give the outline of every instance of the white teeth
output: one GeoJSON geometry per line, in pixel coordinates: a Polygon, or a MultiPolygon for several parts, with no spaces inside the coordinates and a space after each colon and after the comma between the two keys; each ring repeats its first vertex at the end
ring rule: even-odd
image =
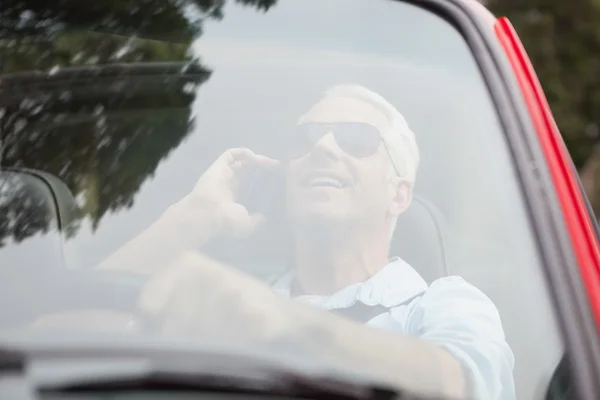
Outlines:
{"type": "Polygon", "coordinates": [[[335,179],[331,178],[324,177],[320,177],[318,178],[314,178],[309,181],[309,186],[332,186],[336,188],[340,188],[343,186],[341,182],[335,179]]]}

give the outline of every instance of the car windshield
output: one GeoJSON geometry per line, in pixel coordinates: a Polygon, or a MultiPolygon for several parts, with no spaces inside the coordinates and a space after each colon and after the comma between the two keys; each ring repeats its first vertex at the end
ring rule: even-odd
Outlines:
{"type": "MultiPolygon", "coordinates": [[[[0,326],[7,337],[21,337],[26,332],[42,332],[45,339],[94,337],[116,342],[125,338],[155,336],[177,344],[243,342],[243,334],[266,337],[298,322],[278,300],[332,312],[361,324],[444,348],[459,361],[490,398],[538,398],[543,394],[563,349],[523,197],[496,107],[468,43],[452,24],[434,12],[409,3],[387,0],[90,1],[47,2],[16,0],[0,10],[0,326]]],[[[288,345],[301,355],[294,343],[315,340],[316,330],[297,335],[288,345]]],[[[346,360],[365,367],[360,358],[346,360]]]]}

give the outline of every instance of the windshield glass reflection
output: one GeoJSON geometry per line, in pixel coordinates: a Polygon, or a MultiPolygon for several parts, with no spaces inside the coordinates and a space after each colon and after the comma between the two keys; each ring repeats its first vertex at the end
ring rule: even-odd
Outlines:
{"type": "MultiPolygon", "coordinates": [[[[104,2],[93,6],[74,0],[55,5],[23,0],[1,10],[0,136],[2,143],[0,184],[0,249],[3,303],[20,305],[0,308],[0,322],[11,329],[61,332],[149,334],[178,342],[226,343],[285,342],[339,343],[345,351],[326,353],[354,360],[346,364],[364,366],[356,336],[349,335],[354,326],[367,325],[406,341],[400,346],[381,338],[381,354],[408,348],[414,339],[432,346],[413,350],[415,359],[432,350],[433,360],[466,369],[465,386],[483,398],[514,399],[515,390],[527,399],[561,357],[561,346],[522,199],[494,106],[468,46],[452,26],[431,12],[406,4],[383,0],[368,5],[363,1],[154,1],[104,2]],[[310,326],[330,326],[298,305],[330,311],[332,331],[312,331],[310,326]],[[294,331],[294,340],[281,339],[294,331]]],[[[417,370],[402,379],[419,387],[442,385],[435,373],[419,377],[417,370]]],[[[382,361],[377,373],[388,378],[382,361]]]]}

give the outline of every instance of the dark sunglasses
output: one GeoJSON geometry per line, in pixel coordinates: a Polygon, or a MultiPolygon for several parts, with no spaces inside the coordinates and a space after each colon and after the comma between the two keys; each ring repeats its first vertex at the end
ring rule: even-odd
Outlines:
{"type": "Polygon", "coordinates": [[[375,154],[382,139],[380,133],[377,128],[367,123],[355,122],[344,122],[332,124],[308,123],[301,124],[295,127],[292,137],[288,142],[288,156],[291,158],[296,158],[308,153],[321,138],[326,134],[331,132],[339,148],[346,153],[354,157],[359,158],[367,157],[375,154]]]}

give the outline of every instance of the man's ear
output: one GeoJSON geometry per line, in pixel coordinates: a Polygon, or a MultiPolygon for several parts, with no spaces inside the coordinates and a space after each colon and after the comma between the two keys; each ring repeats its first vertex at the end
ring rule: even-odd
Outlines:
{"type": "Polygon", "coordinates": [[[412,200],[412,183],[405,179],[398,177],[394,177],[390,182],[390,190],[391,200],[390,204],[389,211],[392,216],[396,217],[403,213],[409,206],[412,200]]]}

